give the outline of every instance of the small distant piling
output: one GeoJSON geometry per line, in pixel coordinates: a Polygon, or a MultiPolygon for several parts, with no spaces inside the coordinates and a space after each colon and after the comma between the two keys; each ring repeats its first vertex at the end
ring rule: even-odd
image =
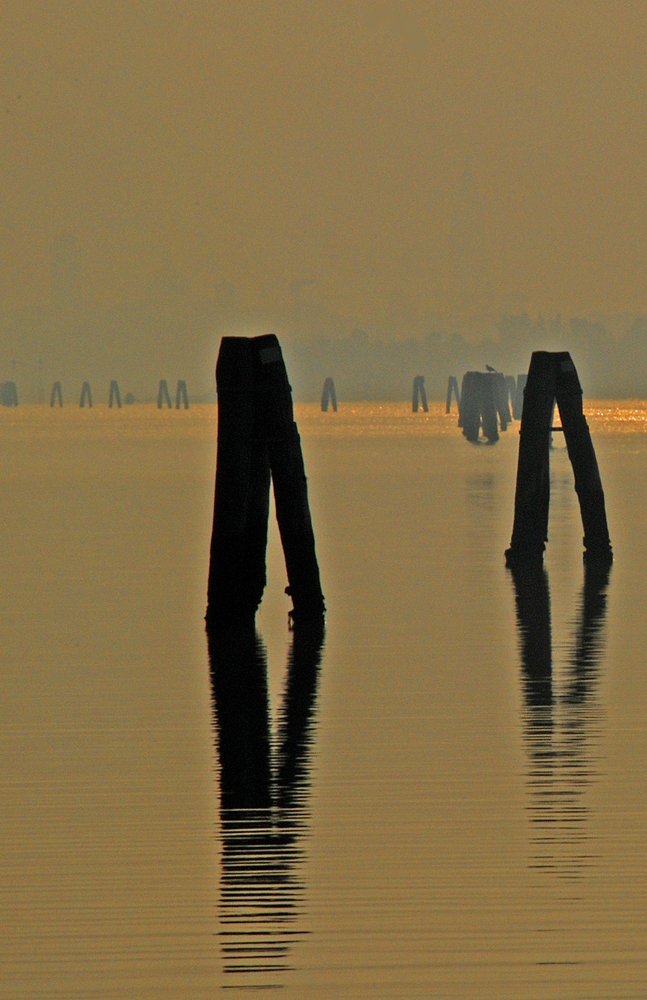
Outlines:
{"type": "Polygon", "coordinates": [[[569,457],[572,464],[584,531],[585,559],[610,564],[613,558],[606,516],[604,493],[589,429],[582,409],[582,391],[576,369],[568,352],[553,352],[539,351],[533,353],[525,387],[520,436],[513,531],[510,548],[506,552],[506,564],[510,566],[541,561],[547,540],[550,493],[549,458],[554,406],[558,407],[569,457]]]}
{"type": "Polygon", "coordinates": [[[457,378],[454,376],[449,376],[448,381],[446,403],[446,414],[450,414],[451,410],[452,396],[455,397],[460,415],[460,393],[457,378]]]}
{"type": "Polygon", "coordinates": [[[167,408],[172,408],[172,403],[168,387],[167,381],[163,378],[159,383],[157,399],[157,408],[161,410],[166,402],[167,408]]]}
{"type": "Polygon", "coordinates": [[[299,435],[294,419],[290,386],[278,338],[271,334],[253,338],[222,337],[216,370],[218,398],[218,435],[214,513],[208,587],[207,627],[253,618],[265,588],[270,479],[273,483],[276,513],[284,553],[289,586],[287,590],[293,601],[291,617],[296,625],[303,620],[322,620],[325,611],[308,500],[307,485],[299,435]]]}
{"type": "Polygon", "coordinates": [[[322,412],[327,412],[329,404],[330,403],[334,412],[337,412],[338,407],[335,387],[334,382],[332,377],[327,377],[324,382],[323,386],[321,402],[321,408],[322,412]]]}
{"type": "Polygon", "coordinates": [[[425,381],[425,377],[421,375],[415,377],[413,381],[412,404],[412,410],[414,413],[418,412],[419,406],[420,404],[424,412],[428,412],[428,406],[426,392],[424,383],[425,381]]]}
{"type": "Polygon", "coordinates": [[[524,391],[527,380],[527,375],[522,373],[517,376],[514,398],[513,399],[513,418],[518,421],[522,420],[524,395],[524,391]]]}
{"type": "Polygon", "coordinates": [[[18,400],[17,387],[15,381],[7,381],[0,384],[0,405],[8,407],[18,407],[18,400]]]}
{"type": "Polygon", "coordinates": [[[122,403],[118,384],[116,380],[112,380],[110,383],[109,392],[109,408],[113,408],[113,403],[116,403],[118,408],[122,408],[122,403]]]}
{"type": "Polygon", "coordinates": [[[56,381],[53,385],[50,398],[50,407],[54,407],[58,399],[59,408],[63,406],[62,389],[60,381],[56,381]]]}
{"type": "Polygon", "coordinates": [[[80,401],[80,407],[82,408],[87,404],[89,408],[93,408],[93,402],[91,388],[89,382],[85,381],[82,386],[80,401]]]}
{"type": "Polygon", "coordinates": [[[175,406],[176,410],[179,410],[183,404],[184,409],[189,409],[189,401],[186,380],[178,380],[176,391],[176,401],[175,406]]]}

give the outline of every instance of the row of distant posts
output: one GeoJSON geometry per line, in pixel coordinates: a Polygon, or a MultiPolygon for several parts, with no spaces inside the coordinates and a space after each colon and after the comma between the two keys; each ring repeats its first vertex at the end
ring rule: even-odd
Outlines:
{"type": "Polygon", "coordinates": [[[520,374],[516,377],[493,371],[481,372],[474,371],[465,373],[460,390],[455,376],[449,376],[446,403],[446,413],[450,414],[453,397],[457,402],[459,414],[459,424],[467,441],[478,442],[481,427],[485,438],[491,445],[499,440],[499,428],[504,432],[512,419],[521,420],[525,387],[527,378],[526,374],[520,374]]]}
{"type": "MultiPolygon", "coordinates": [[[[177,384],[175,408],[179,410],[182,406],[186,409],[190,408],[187,389],[186,380],[178,380],[177,384]]],[[[172,409],[172,403],[166,379],[160,380],[157,401],[157,408],[161,409],[166,405],[172,409]]],[[[109,388],[109,408],[122,408],[122,398],[117,380],[111,380],[109,388]]],[[[93,407],[92,391],[89,382],[85,381],[82,386],[79,406],[83,408],[87,405],[89,409],[93,407]]],[[[62,386],[60,381],[56,381],[53,385],[50,398],[50,407],[63,406],[62,386]]],[[[127,393],[124,399],[126,406],[135,402],[132,393],[127,393]]],[[[6,405],[17,405],[17,394],[15,398],[15,403],[4,403],[4,399],[0,394],[0,401],[6,405]]],[[[3,387],[0,387],[1,394],[3,387]]]]}

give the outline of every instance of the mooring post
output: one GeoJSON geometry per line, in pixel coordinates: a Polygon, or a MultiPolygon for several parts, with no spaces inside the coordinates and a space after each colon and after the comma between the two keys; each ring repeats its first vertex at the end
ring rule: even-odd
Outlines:
{"type": "Polygon", "coordinates": [[[172,403],[168,388],[167,381],[163,378],[159,383],[157,402],[157,408],[162,409],[165,402],[168,408],[172,408],[172,403]]]}
{"type": "Polygon", "coordinates": [[[480,406],[481,422],[484,436],[490,444],[494,444],[499,440],[497,398],[497,373],[479,373],[478,387],[480,406]]]}
{"type": "Polygon", "coordinates": [[[219,414],[216,483],[208,592],[207,625],[253,615],[261,600],[266,578],[265,559],[268,523],[270,474],[273,481],[276,513],[285,559],[294,621],[323,616],[325,610],[308,501],[306,479],[298,431],[293,418],[291,391],[279,343],[274,334],[253,338],[223,337],[216,370],[219,414]]]}
{"type": "Polygon", "coordinates": [[[91,388],[88,381],[83,382],[80,400],[80,407],[83,408],[87,402],[89,409],[93,407],[91,388]]]}
{"type": "Polygon", "coordinates": [[[118,384],[116,380],[112,380],[110,383],[109,392],[109,408],[113,408],[113,402],[116,402],[118,408],[122,408],[122,404],[118,384]]]}
{"type": "Polygon", "coordinates": [[[500,424],[501,431],[506,431],[508,425],[512,419],[508,403],[508,391],[506,383],[506,378],[502,373],[494,372],[490,376],[494,383],[494,390],[495,402],[500,424]]]}
{"type": "Polygon", "coordinates": [[[189,409],[189,402],[186,381],[184,380],[178,380],[176,391],[176,402],[175,407],[178,411],[183,404],[184,409],[189,409]]]}
{"type": "Polygon", "coordinates": [[[607,524],[604,496],[597,462],[589,430],[582,408],[582,391],[574,364],[568,352],[551,352],[539,351],[533,353],[526,383],[520,435],[513,532],[510,547],[506,552],[506,563],[541,561],[547,540],[550,494],[549,459],[552,418],[555,400],[559,409],[569,457],[572,464],[584,530],[585,557],[612,562],[612,553],[607,524]]]}
{"type": "Polygon", "coordinates": [[[446,414],[451,413],[452,394],[456,399],[458,409],[460,415],[460,394],[457,380],[455,376],[449,376],[448,381],[446,401],[446,414]]]}
{"type": "Polygon", "coordinates": [[[64,406],[63,405],[61,382],[57,380],[53,385],[51,393],[50,402],[50,407],[54,407],[57,399],[60,407],[64,406]]]}
{"type": "Polygon", "coordinates": [[[460,398],[459,424],[462,428],[463,434],[467,440],[474,443],[478,441],[481,419],[481,406],[480,389],[481,373],[473,371],[465,373],[462,382],[460,398]]]}
{"type": "Polygon", "coordinates": [[[321,408],[322,412],[327,412],[329,403],[329,401],[332,405],[333,411],[337,413],[337,400],[334,382],[332,378],[330,377],[325,379],[323,386],[321,402],[321,408]]]}
{"type": "Polygon", "coordinates": [[[505,380],[506,402],[508,406],[508,411],[511,415],[509,420],[517,418],[514,415],[514,410],[516,394],[516,380],[514,376],[505,376],[505,380]]]}
{"type": "Polygon", "coordinates": [[[523,413],[524,392],[527,380],[527,374],[521,374],[517,375],[515,394],[513,401],[513,418],[516,420],[521,420],[523,413]]]}
{"type": "Polygon", "coordinates": [[[416,376],[413,381],[412,409],[414,413],[418,412],[419,404],[421,404],[424,412],[428,412],[428,406],[425,388],[424,384],[425,380],[424,376],[416,376]]]}

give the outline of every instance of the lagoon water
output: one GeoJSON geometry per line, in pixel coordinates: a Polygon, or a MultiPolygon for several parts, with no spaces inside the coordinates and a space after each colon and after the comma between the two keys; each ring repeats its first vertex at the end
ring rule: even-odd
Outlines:
{"type": "Polygon", "coordinates": [[[228,989],[243,997],[274,989],[286,998],[400,1000],[644,1000],[647,992],[647,405],[627,401],[586,406],[605,489],[615,560],[609,581],[584,581],[579,516],[567,454],[558,440],[552,455],[552,503],[545,578],[517,591],[502,558],[512,527],[518,425],[513,423],[495,447],[469,445],[439,405],[415,415],[403,404],[341,404],[338,414],[297,406],[328,615],[324,647],[289,634],[280,545],[272,527],[267,591],[254,634],[207,647],[203,622],[215,463],[216,407],[202,405],[181,413],[139,404],[122,410],[32,407],[1,408],[0,769],[0,997],[15,1000],[201,1000],[228,989]]]}

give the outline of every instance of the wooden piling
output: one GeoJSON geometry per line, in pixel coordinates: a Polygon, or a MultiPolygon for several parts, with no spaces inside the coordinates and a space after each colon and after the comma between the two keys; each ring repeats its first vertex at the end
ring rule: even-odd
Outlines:
{"type": "Polygon", "coordinates": [[[56,381],[53,385],[51,393],[50,402],[50,407],[54,407],[58,398],[59,407],[63,406],[62,392],[61,381],[56,381]]]}
{"type": "Polygon", "coordinates": [[[85,381],[82,386],[80,401],[80,407],[83,408],[87,402],[89,408],[93,408],[93,404],[91,388],[89,382],[85,381]]]}
{"type": "Polygon", "coordinates": [[[308,501],[306,480],[298,430],[293,418],[291,391],[279,343],[274,334],[253,338],[223,337],[216,369],[219,414],[216,482],[208,590],[207,625],[238,617],[252,617],[262,597],[266,579],[265,558],[267,539],[270,476],[273,482],[276,512],[285,558],[294,622],[323,616],[325,610],[308,501]]]}
{"type": "Polygon", "coordinates": [[[508,403],[508,389],[506,383],[506,378],[502,373],[496,372],[487,376],[492,380],[494,387],[494,393],[496,409],[498,414],[501,431],[506,431],[508,426],[512,419],[508,403]]]}
{"type": "Polygon", "coordinates": [[[569,456],[573,469],[584,531],[585,558],[611,563],[612,555],[607,523],[603,490],[589,429],[582,408],[582,391],[574,364],[568,352],[539,352],[533,353],[525,387],[523,413],[521,424],[513,532],[510,547],[506,552],[506,564],[541,561],[548,536],[548,522],[550,495],[549,464],[550,437],[554,404],[558,406],[569,456]]]}
{"type": "Polygon", "coordinates": [[[180,409],[182,404],[185,409],[189,409],[189,402],[186,381],[184,380],[178,380],[176,391],[176,401],[175,406],[176,410],[180,409]]]}
{"type": "Polygon", "coordinates": [[[466,372],[463,377],[460,396],[459,424],[462,428],[463,434],[468,441],[476,444],[478,440],[481,422],[480,372],[466,372]]]}
{"type": "Polygon", "coordinates": [[[422,406],[424,412],[428,412],[428,406],[425,388],[424,384],[425,380],[424,376],[415,376],[413,382],[412,405],[412,409],[414,413],[418,412],[419,404],[422,406]]]}
{"type": "Polygon", "coordinates": [[[483,435],[487,440],[489,444],[494,444],[499,440],[497,400],[497,375],[493,373],[479,373],[478,387],[483,435]]]}
{"type": "Polygon", "coordinates": [[[449,376],[448,381],[446,403],[446,414],[450,414],[451,410],[452,396],[454,396],[456,400],[460,415],[460,394],[458,382],[455,376],[449,376]]]}
{"type": "Polygon", "coordinates": [[[522,373],[517,376],[514,399],[513,402],[513,418],[520,421],[522,419],[523,411],[524,391],[527,380],[527,375],[522,373]]]}
{"type": "Polygon", "coordinates": [[[113,408],[113,402],[116,403],[117,407],[120,408],[122,407],[122,403],[119,389],[118,384],[116,380],[112,380],[110,383],[109,392],[109,408],[113,408]]]}
{"type": "Polygon", "coordinates": [[[334,382],[332,378],[329,377],[325,379],[323,386],[321,402],[321,408],[322,412],[327,412],[329,403],[331,404],[334,412],[337,412],[337,400],[334,382]]]}
{"type": "Polygon", "coordinates": [[[168,408],[172,408],[172,403],[168,388],[167,381],[163,378],[159,383],[157,402],[157,408],[161,410],[166,402],[168,408]]]}

